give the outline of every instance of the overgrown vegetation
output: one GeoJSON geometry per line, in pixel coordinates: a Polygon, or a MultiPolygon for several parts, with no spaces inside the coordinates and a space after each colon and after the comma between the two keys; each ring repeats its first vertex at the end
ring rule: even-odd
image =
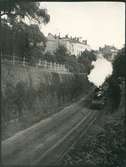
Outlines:
{"type": "Polygon", "coordinates": [[[125,76],[125,68],[126,64],[125,53],[125,47],[118,52],[117,58],[113,64],[113,75],[105,82],[108,82],[109,86],[108,90],[109,94],[107,94],[108,101],[107,105],[104,110],[100,110],[102,116],[84,137],[78,142],[76,146],[72,148],[70,152],[64,157],[62,164],[62,166],[70,166],[97,167],[125,167],[126,165],[126,139],[125,141],[126,133],[126,123],[125,102],[124,86],[125,76]]]}
{"type": "Polygon", "coordinates": [[[125,141],[124,128],[123,121],[122,121],[124,113],[115,113],[111,115],[107,115],[103,117],[99,125],[97,124],[93,126],[89,133],[81,139],[81,140],[70,152],[64,159],[63,165],[61,166],[77,166],[77,167],[81,166],[88,167],[102,167],[100,166],[107,167],[124,167],[126,164],[126,157],[125,159],[126,152],[125,141]]]}
{"type": "Polygon", "coordinates": [[[92,64],[91,66],[92,62],[92,61],[96,61],[96,55],[95,55],[93,50],[91,51],[85,50],[85,51],[81,53],[81,54],[78,58],[78,62],[83,65],[84,71],[89,74],[91,69],[92,69],[92,64]]]}
{"type": "Polygon", "coordinates": [[[96,60],[96,56],[93,51],[89,51],[87,50],[83,51],[79,57],[77,57],[74,55],[70,55],[70,54],[65,46],[61,45],[54,53],[55,54],[52,54],[48,52],[43,55],[42,59],[45,60],[49,61],[50,62],[55,62],[61,64],[65,64],[66,68],[69,69],[70,72],[77,73],[85,73],[89,74],[91,69],[92,69],[91,63],[96,60]]]}

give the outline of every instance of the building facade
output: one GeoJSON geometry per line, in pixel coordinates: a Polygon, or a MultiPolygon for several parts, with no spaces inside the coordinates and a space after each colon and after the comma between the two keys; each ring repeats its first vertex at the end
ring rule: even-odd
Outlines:
{"type": "Polygon", "coordinates": [[[87,48],[87,50],[91,50],[90,46],[88,45],[86,40],[80,41],[79,38],[71,38],[73,37],[69,38],[66,34],[66,36],[61,38],[60,36],[56,36],[55,34],[55,36],[50,33],[49,33],[47,37],[47,40],[45,52],[50,52],[52,54],[55,52],[58,47],[62,45],[65,46],[70,54],[70,55],[74,55],[78,57],[81,53],[82,52],[86,50],[87,48]]]}

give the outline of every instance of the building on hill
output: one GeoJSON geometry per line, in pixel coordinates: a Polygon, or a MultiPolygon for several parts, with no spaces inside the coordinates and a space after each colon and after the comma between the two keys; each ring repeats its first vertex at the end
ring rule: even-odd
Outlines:
{"type": "Polygon", "coordinates": [[[82,52],[86,50],[87,48],[87,50],[91,50],[90,46],[87,44],[87,40],[80,41],[80,38],[76,38],[68,37],[68,35],[65,35],[67,36],[61,38],[59,34],[59,36],[54,35],[53,36],[50,32],[47,37],[47,40],[45,52],[47,52],[47,51],[51,53],[52,54],[54,53],[57,48],[61,45],[65,46],[70,54],[70,55],[74,55],[78,57],[81,53],[82,52]]]}
{"type": "Polygon", "coordinates": [[[99,51],[107,60],[112,61],[114,60],[117,54],[118,50],[118,49],[113,46],[106,45],[105,44],[103,48],[101,47],[99,47],[99,51]]]}

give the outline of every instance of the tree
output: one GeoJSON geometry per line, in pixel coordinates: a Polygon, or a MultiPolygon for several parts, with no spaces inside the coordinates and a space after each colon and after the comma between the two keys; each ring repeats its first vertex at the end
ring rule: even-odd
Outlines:
{"type": "Polygon", "coordinates": [[[22,2],[10,0],[6,0],[6,4],[4,0],[0,2],[0,8],[1,12],[0,13],[2,18],[1,22],[2,26],[2,53],[5,54],[9,51],[9,53],[14,54],[22,59],[24,56],[29,59],[33,59],[34,55],[37,59],[41,57],[45,47],[46,43],[46,39],[44,35],[40,30],[38,26],[38,24],[42,23],[47,24],[45,23],[49,23],[50,17],[48,14],[46,9],[39,9],[40,3],[36,2],[22,2]],[[26,18],[30,21],[37,24],[34,24],[28,25],[25,20],[26,18]],[[6,42],[9,46],[4,45],[6,42]]]}
{"type": "Polygon", "coordinates": [[[69,56],[66,56],[65,60],[65,64],[67,68],[68,68],[70,72],[79,73],[84,73],[85,71],[84,66],[80,63],[78,63],[77,58],[73,55],[69,56]]]}
{"type": "Polygon", "coordinates": [[[115,109],[118,109],[120,102],[121,98],[121,94],[120,83],[123,82],[121,81],[125,79],[126,74],[125,70],[126,64],[125,49],[126,48],[122,48],[122,49],[118,51],[115,61],[113,63],[113,73],[111,77],[107,79],[107,81],[109,84],[108,90],[108,94],[112,102],[113,109],[115,112],[115,109]]]}
{"type": "Polygon", "coordinates": [[[68,50],[67,49],[64,45],[60,45],[58,49],[56,50],[54,54],[56,55],[56,59],[58,63],[65,63],[65,58],[70,55],[68,55],[68,50]]]}
{"type": "MultiPolygon", "coordinates": [[[[126,60],[125,47],[120,50],[119,51],[117,55],[117,57],[114,62],[113,65],[113,76],[114,80],[117,80],[118,78],[122,78],[123,82],[124,80],[126,84],[126,69],[125,71],[126,64],[126,60]]],[[[125,131],[125,136],[126,134],[126,109],[125,111],[124,123],[125,131]]],[[[126,96],[125,97],[126,99],[126,96]]]]}
{"type": "Polygon", "coordinates": [[[57,62],[56,57],[56,55],[54,54],[49,53],[51,52],[47,52],[43,55],[42,59],[45,60],[49,61],[50,62],[57,62]]]}
{"type": "Polygon", "coordinates": [[[38,59],[42,58],[42,57],[44,53],[43,53],[45,48],[47,39],[46,38],[42,32],[40,30],[38,26],[39,25],[35,25],[33,24],[29,26],[28,26],[24,33],[26,34],[28,41],[28,52],[25,56],[26,58],[28,54],[28,59],[29,59],[33,62],[35,62],[35,60],[38,61],[38,59]]]}
{"type": "Polygon", "coordinates": [[[35,2],[29,2],[10,0],[6,0],[6,3],[5,0],[1,0],[3,1],[0,1],[0,12],[1,10],[0,15],[2,16],[6,15],[7,17],[7,22],[13,25],[20,20],[24,19],[26,17],[31,20],[36,21],[39,23],[43,23],[45,24],[49,22],[50,18],[50,17],[47,13],[46,9],[41,9],[39,8],[40,4],[41,3],[35,2]]]}
{"type": "MultiPolygon", "coordinates": [[[[108,92],[112,92],[111,94],[114,96],[111,96],[112,101],[114,101],[114,103],[115,107],[118,103],[119,106],[121,95],[120,82],[122,85],[124,81],[126,84],[126,73],[125,69],[126,65],[125,47],[121,49],[120,49],[117,54],[115,61],[113,63],[113,73],[112,75],[108,80],[109,87],[108,92]]],[[[124,124],[124,128],[125,134],[126,136],[126,111],[125,109],[124,124]]],[[[125,144],[126,146],[126,142],[125,140],[125,144]]],[[[124,89],[121,90],[124,91],[124,89]]]]}
{"type": "Polygon", "coordinates": [[[85,51],[81,53],[82,54],[78,57],[78,61],[81,65],[82,63],[85,69],[85,72],[89,74],[91,69],[92,69],[92,64],[91,66],[92,61],[95,61],[96,60],[96,56],[93,51],[91,51],[85,50],[85,51]]]}
{"type": "Polygon", "coordinates": [[[78,63],[77,59],[75,55],[71,55],[67,49],[64,45],[62,45],[60,46],[59,47],[54,54],[56,58],[56,60],[57,62],[63,64],[61,63],[65,64],[66,68],[70,70],[69,71],[74,73],[78,73],[82,72],[83,74],[84,70],[83,66],[79,63],[78,63]]]}
{"type": "Polygon", "coordinates": [[[107,93],[108,92],[109,101],[111,101],[111,105],[112,107],[111,110],[112,108],[111,112],[113,112],[117,109],[118,109],[120,103],[121,97],[121,90],[119,84],[117,80],[114,76],[112,76],[108,79],[109,85],[107,93]]]}
{"type": "Polygon", "coordinates": [[[7,24],[3,23],[0,28],[1,32],[1,43],[0,48],[1,46],[1,51],[3,55],[8,54],[12,54],[13,50],[12,37],[11,29],[10,28],[7,24]]]}
{"type": "Polygon", "coordinates": [[[126,58],[125,51],[125,47],[120,50],[119,51],[117,55],[117,57],[113,63],[113,67],[114,71],[113,69],[113,75],[116,77],[126,77],[126,69],[125,71],[126,63],[126,58]]]}

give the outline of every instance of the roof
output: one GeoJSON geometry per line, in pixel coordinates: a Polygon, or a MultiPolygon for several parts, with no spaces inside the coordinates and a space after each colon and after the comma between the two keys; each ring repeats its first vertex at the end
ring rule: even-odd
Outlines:
{"type": "MultiPolygon", "coordinates": [[[[55,35],[54,35],[50,33],[48,33],[48,37],[50,35],[51,36],[55,39],[58,38],[62,40],[68,41],[72,43],[79,43],[85,45],[85,43],[80,41],[79,42],[79,38],[71,38],[73,37],[69,38],[68,36],[66,37],[62,37],[55,35]]],[[[87,44],[86,43],[86,45],[87,45],[87,44]]]]}

